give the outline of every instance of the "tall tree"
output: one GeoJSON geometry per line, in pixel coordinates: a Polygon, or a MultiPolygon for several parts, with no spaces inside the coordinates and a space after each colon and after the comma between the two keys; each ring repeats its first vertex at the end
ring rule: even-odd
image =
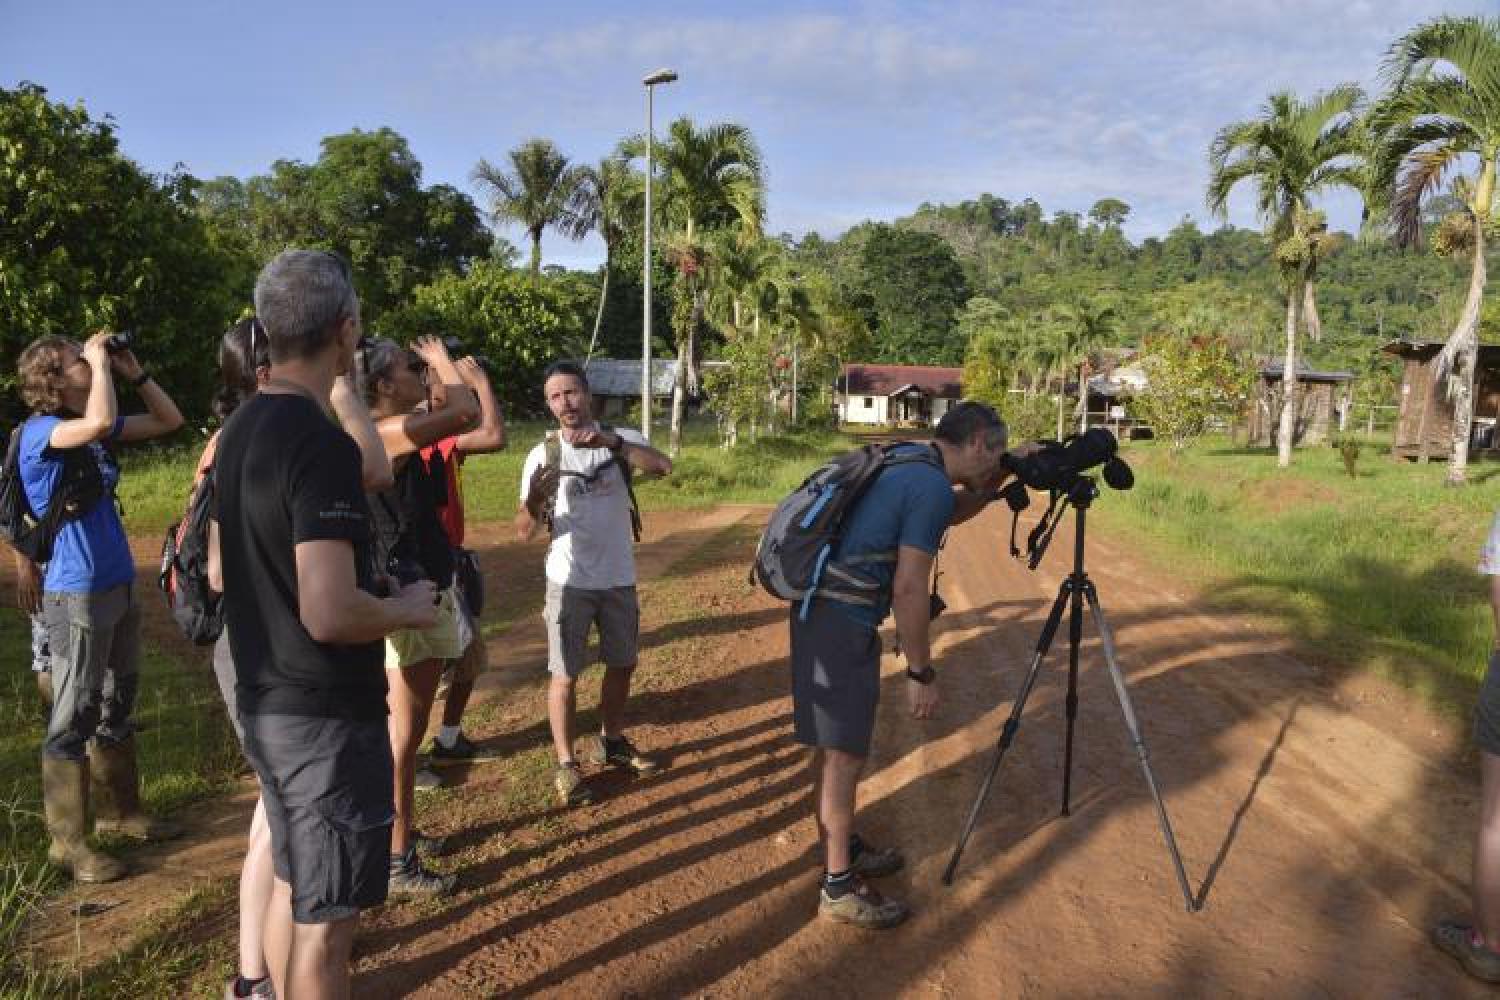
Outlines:
{"type": "Polygon", "coordinates": [[[590,359],[597,345],[608,298],[610,278],[617,250],[640,216],[643,192],[641,178],[632,171],[627,161],[618,155],[601,159],[597,166],[580,166],[571,206],[572,218],[565,225],[565,233],[578,240],[590,232],[597,232],[605,245],[606,257],[602,273],[599,301],[587,354],[590,359]]]}
{"type": "Polygon", "coordinates": [[[541,266],[541,241],[544,230],[552,226],[570,236],[577,231],[575,195],[582,178],[579,168],[570,166],[567,157],[549,140],[534,137],[509,152],[510,170],[481,159],[472,174],[473,181],[490,196],[492,214],[497,222],[518,224],[525,230],[531,242],[530,268],[534,276],[539,274],[541,266]]]}
{"type": "MultiPolygon", "coordinates": [[[[1056,308],[1053,312],[1051,321],[1059,336],[1062,356],[1067,364],[1076,366],[1078,377],[1078,408],[1080,433],[1087,429],[1087,382],[1093,356],[1102,349],[1115,344],[1118,327],[1118,313],[1113,305],[1087,297],[1079,297],[1056,308]]],[[[1059,425],[1059,438],[1063,434],[1059,425]]]]}
{"type": "Polygon", "coordinates": [[[1470,279],[1463,309],[1437,360],[1438,377],[1446,377],[1447,393],[1454,406],[1452,450],[1446,480],[1451,486],[1465,483],[1472,419],[1481,312],[1486,282],[1486,231],[1492,224],[1500,146],[1500,19],[1441,17],[1417,27],[1394,44],[1383,68],[1392,88],[1370,116],[1380,144],[1375,171],[1382,191],[1388,194],[1397,240],[1407,246],[1419,241],[1422,202],[1440,190],[1449,173],[1466,166],[1474,172],[1454,178],[1452,189],[1463,205],[1437,233],[1439,251],[1471,253],[1470,279]]]}
{"type": "Polygon", "coordinates": [[[1230,192],[1243,180],[1255,186],[1257,210],[1267,230],[1286,290],[1286,309],[1282,409],[1278,437],[1278,464],[1287,468],[1291,462],[1297,415],[1297,334],[1307,283],[1316,270],[1319,246],[1327,231],[1322,214],[1312,209],[1312,199],[1339,186],[1361,192],[1363,177],[1358,121],[1363,96],[1357,85],[1343,84],[1304,102],[1291,92],[1273,93],[1257,118],[1227,125],[1217,133],[1209,152],[1210,174],[1206,202],[1217,216],[1226,217],[1230,192]]]}
{"type": "MultiPolygon", "coordinates": [[[[702,277],[707,260],[706,231],[737,225],[748,238],[759,235],[764,215],[764,175],[760,150],[748,128],[734,123],[715,123],[700,129],[686,116],[674,121],[654,151],[654,166],[661,174],[662,212],[667,228],[666,251],[677,271],[677,302],[674,312],[678,351],[671,420],[670,449],[675,456],[680,450],[682,416],[687,395],[698,390],[697,352],[705,308],[705,283],[702,277]]],[[[631,159],[645,157],[645,137],[635,135],[621,145],[622,154],[631,159]]]]}
{"type": "Polygon", "coordinates": [[[942,236],[878,223],[871,228],[860,254],[863,290],[870,306],[869,325],[877,331],[879,360],[909,364],[956,364],[962,361],[965,345],[956,334],[957,316],[969,297],[967,279],[951,245],[942,236]]]}

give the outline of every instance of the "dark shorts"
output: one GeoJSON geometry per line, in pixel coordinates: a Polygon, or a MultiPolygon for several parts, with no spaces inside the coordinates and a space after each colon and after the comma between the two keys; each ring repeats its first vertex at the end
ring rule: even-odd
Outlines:
{"type": "Polygon", "coordinates": [[[242,716],[246,754],[259,776],[271,837],[275,874],[291,886],[294,921],[305,924],[326,923],[357,916],[360,911],[386,901],[391,827],[394,820],[392,759],[385,719],[363,721],[299,716],[255,714],[242,716]]]}
{"type": "Polygon", "coordinates": [[[881,644],[878,631],[858,622],[826,600],[813,601],[807,621],[800,620],[800,604],[791,605],[791,651],[794,728],[795,739],[806,745],[836,749],[862,757],[868,756],[879,696],[881,644]]]}
{"type": "Polygon", "coordinates": [[[1486,675],[1481,684],[1474,714],[1473,737],[1478,747],[1489,754],[1500,756],[1500,650],[1491,654],[1486,675]]]}

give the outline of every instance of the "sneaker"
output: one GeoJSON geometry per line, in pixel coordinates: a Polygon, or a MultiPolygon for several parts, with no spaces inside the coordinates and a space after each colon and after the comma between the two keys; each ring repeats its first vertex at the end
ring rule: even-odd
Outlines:
{"type": "Polygon", "coordinates": [[[660,765],[657,759],[639,752],[625,736],[609,737],[598,735],[594,739],[593,757],[597,763],[628,769],[639,775],[651,774],[658,770],[660,765]]]}
{"type": "Polygon", "coordinates": [[[415,772],[414,779],[414,787],[416,791],[428,791],[437,789],[443,786],[443,779],[429,767],[424,765],[415,772]]]}
{"type": "Polygon", "coordinates": [[[904,867],[904,857],[899,848],[891,847],[880,849],[863,842],[857,835],[854,839],[853,850],[850,867],[853,873],[864,878],[878,878],[892,875],[904,867]]]}
{"type": "Polygon", "coordinates": [[[554,784],[562,805],[567,806],[583,805],[592,802],[593,794],[588,785],[584,783],[579,765],[575,761],[558,766],[554,776],[554,784]]]}
{"type": "Polygon", "coordinates": [[[226,982],[224,992],[224,1000],[245,1000],[245,998],[254,998],[254,1000],[272,1000],[275,996],[274,987],[271,980],[268,976],[258,981],[246,992],[240,992],[236,989],[239,984],[239,975],[229,977],[226,982]]]}
{"type": "Polygon", "coordinates": [[[421,865],[415,847],[408,849],[404,855],[392,856],[389,871],[388,894],[389,898],[414,898],[418,897],[435,898],[449,895],[453,890],[457,880],[456,874],[440,875],[426,871],[421,865]]]}
{"type": "Polygon", "coordinates": [[[484,750],[460,732],[451,748],[434,739],[428,752],[431,764],[456,763],[468,763],[498,759],[499,755],[491,751],[484,750]]]}
{"type": "Polygon", "coordinates": [[[1471,976],[1489,983],[1500,983],[1500,955],[1481,942],[1476,942],[1473,927],[1452,921],[1442,921],[1434,928],[1431,935],[1434,944],[1441,950],[1455,958],[1471,976]]]}
{"type": "Polygon", "coordinates": [[[901,902],[884,896],[860,879],[856,888],[835,899],[829,895],[826,889],[820,890],[819,914],[825,918],[867,929],[887,929],[902,923],[910,914],[909,909],[901,902]]]}

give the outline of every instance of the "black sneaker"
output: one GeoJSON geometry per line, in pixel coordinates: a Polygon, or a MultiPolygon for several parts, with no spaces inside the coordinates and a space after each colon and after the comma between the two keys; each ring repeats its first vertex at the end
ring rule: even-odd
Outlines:
{"type": "Polygon", "coordinates": [[[656,772],[661,766],[656,758],[640,753],[625,736],[609,737],[598,735],[595,739],[594,758],[599,763],[631,770],[638,775],[646,775],[656,772]]]}
{"type": "Polygon", "coordinates": [[[491,751],[484,750],[460,732],[451,748],[444,745],[438,740],[434,738],[428,753],[431,763],[435,764],[448,763],[468,763],[498,759],[499,755],[491,751]]]}

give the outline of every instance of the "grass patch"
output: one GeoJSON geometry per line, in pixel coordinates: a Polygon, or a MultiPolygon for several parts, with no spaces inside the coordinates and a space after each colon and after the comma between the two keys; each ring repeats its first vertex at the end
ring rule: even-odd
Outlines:
{"type": "Polygon", "coordinates": [[[1278,469],[1274,453],[1213,440],[1200,449],[1173,458],[1165,447],[1137,443],[1125,451],[1137,474],[1136,489],[1124,494],[1107,493],[1095,507],[1097,527],[1162,569],[1192,579],[1213,606],[1265,613],[1334,663],[1372,668],[1423,694],[1432,704],[1455,712],[1467,710],[1486,665],[1493,631],[1485,581],[1474,569],[1496,502],[1494,490],[1482,484],[1500,471],[1483,465],[1470,468],[1474,484],[1459,491],[1443,487],[1444,466],[1398,462],[1370,448],[1351,479],[1336,449],[1322,446],[1297,451],[1292,469],[1278,469]]]}

